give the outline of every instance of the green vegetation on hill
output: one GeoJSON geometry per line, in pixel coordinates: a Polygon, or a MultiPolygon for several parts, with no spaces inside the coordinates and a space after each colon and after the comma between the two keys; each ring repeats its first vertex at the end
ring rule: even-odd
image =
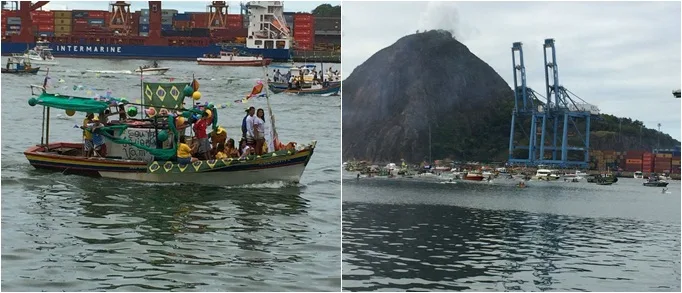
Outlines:
{"type": "Polygon", "coordinates": [[[333,6],[329,4],[322,4],[312,10],[312,14],[316,16],[329,17],[340,17],[341,15],[341,6],[339,5],[333,6]]]}

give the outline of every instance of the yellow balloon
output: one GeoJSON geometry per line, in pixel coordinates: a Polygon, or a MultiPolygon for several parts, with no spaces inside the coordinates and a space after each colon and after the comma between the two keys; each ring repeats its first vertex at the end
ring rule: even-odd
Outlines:
{"type": "Polygon", "coordinates": [[[75,115],[75,111],[73,110],[67,110],[65,111],[67,116],[71,116],[75,115]]]}
{"type": "Polygon", "coordinates": [[[185,118],[181,116],[180,116],[176,118],[176,126],[177,128],[181,127],[184,123],[185,122],[185,118]]]}
{"type": "Polygon", "coordinates": [[[192,95],[192,97],[194,100],[198,100],[201,99],[201,93],[198,91],[194,91],[192,95]]]}

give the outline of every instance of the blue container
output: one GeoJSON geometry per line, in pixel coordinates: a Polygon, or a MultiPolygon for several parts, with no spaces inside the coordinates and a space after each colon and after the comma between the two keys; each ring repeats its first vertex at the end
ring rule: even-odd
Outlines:
{"type": "Polygon", "coordinates": [[[173,30],[173,26],[171,25],[162,25],[161,27],[162,31],[168,31],[173,30]]]}
{"type": "Polygon", "coordinates": [[[139,32],[149,32],[149,25],[147,24],[140,24],[139,27],[139,32]]]}
{"type": "Polygon", "coordinates": [[[20,25],[8,25],[8,27],[7,27],[9,31],[18,31],[22,28],[21,27],[20,25]]]}
{"type": "Polygon", "coordinates": [[[7,24],[10,25],[21,25],[21,18],[19,17],[8,17],[7,20],[7,24]]]}
{"type": "Polygon", "coordinates": [[[74,10],[72,14],[72,17],[75,18],[86,18],[88,17],[88,13],[89,12],[85,11],[74,10]]]}
{"type": "Polygon", "coordinates": [[[149,24],[149,17],[147,16],[140,16],[139,20],[139,24],[149,24]]]}
{"type": "Polygon", "coordinates": [[[141,15],[144,16],[149,16],[149,9],[142,9],[141,11],[141,15]]]}
{"type": "Polygon", "coordinates": [[[55,33],[53,32],[37,32],[36,35],[39,36],[53,37],[55,33]]]}
{"type": "Polygon", "coordinates": [[[89,19],[88,22],[89,25],[103,25],[104,23],[104,19],[89,19]]]}
{"type": "Polygon", "coordinates": [[[191,15],[186,13],[181,13],[183,14],[178,14],[175,16],[175,20],[180,21],[191,21],[191,15]]]}

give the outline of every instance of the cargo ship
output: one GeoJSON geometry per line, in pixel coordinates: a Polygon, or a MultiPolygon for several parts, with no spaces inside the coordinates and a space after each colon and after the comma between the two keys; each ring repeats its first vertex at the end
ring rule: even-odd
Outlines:
{"type": "MultiPolygon", "coordinates": [[[[47,1],[35,2],[19,1],[14,10],[2,9],[2,55],[10,55],[24,52],[34,47],[37,41],[48,42],[54,56],[63,57],[194,60],[205,55],[218,54],[222,51],[238,52],[244,55],[253,55],[278,61],[290,61],[296,51],[316,51],[314,23],[313,15],[309,13],[289,13],[292,17],[285,17],[283,1],[252,1],[240,6],[241,14],[228,14],[228,6],[226,1],[213,1],[207,8],[208,12],[190,12],[180,13],[176,10],[161,8],[161,1],[149,1],[149,8],[131,12],[129,2],[117,1],[109,4],[109,11],[86,10],[60,11],[38,11],[47,1]],[[292,33],[290,22],[294,28],[292,33]]],[[[340,48],[340,27],[338,35],[340,48]]]]}

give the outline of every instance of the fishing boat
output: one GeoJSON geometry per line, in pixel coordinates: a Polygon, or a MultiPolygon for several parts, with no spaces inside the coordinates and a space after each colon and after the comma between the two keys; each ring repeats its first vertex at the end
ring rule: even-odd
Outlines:
{"type": "Polygon", "coordinates": [[[17,74],[37,74],[41,67],[32,67],[31,62],[26,59],[20,60],[22,59],[17,59],[13,60],[10,58],[7,63],[5,67],[1,69],[0,73],[17,74]]]}
{"type": "Polygon", "coordinates": [[[341,85],[339,81],[338,83],[327,83],[320,85],[314,85],[309,88],[291,88],[293,89],[286,88],[282,88],[273,86],[269,86],[270,90],[274,93],[282,93],[302,95],[334,95],[339,93],[341,89],[341,85]]]}
{"type": "Polygon", "coordinates": [[[209,65],[232,66],[265,66],[269,65],[273,60],[268,58],[264,58],[261,56],[241,56],[236,54],[232,52],[221,51],[218,56],[204,55],[206,56],[197,59],[198,65],[209,65]]]}
{"type": "Polygon", "coordinates": [[[666,187],[669,183],[665,181],[658,178],[657,176],[653,175],[651,176],[650,176],[648,180],[646,180],[643,184],[643,186],[652,187],[666,187]]]}
{"type": "Polygon", "coordinates": [[[28,50],[23,53],[16,53],[12,54],[13,57],[18,58],[25,58],[31,60],[32,63],[40,65],[58,65],[59,63],[52,54],[52,49],[49,47],[50,43],[49,41],[41,40],[36,42],[36,46],[32,49],[28,50]]]}
{"type": "MultiPolygon", "coordinates": [[[[245,155],[239,158],[234,158],[215,160],[197,160],[187,164],[177,163],[176,155],[180,133],[196,115],[207,114],[215,131],[217,127],[218,115],[217,109],[208,105],[203,107],[188,109],[182,108],[183,99],[186,94],[187,83],[143,83],[143,95],[142,104],[132,104],[123,99],[109,98],[103,100],[47,93],[42,86],[42,92],[27,103],[32,106],[43,106],[43,124],[40,144],[28,148],[24,153],[30,164],[36,168],[61,172],[65,174],[75,174],[124,180],[164,183],[184,183],[223,186],[232,185],[254,184],[277,181],[282,182],[299,182],[302,175],[315,149],[316,140],[307,145],[294,147],[292,142],[286,146],[280,143],[275,130],[274,119],[270,119],[274,137],[272,152],[261,155],[245,155]],[[87,113],[102,113],[108,109],[117,109],[122,104],[129,116],[134,116],[138,105],[148,116],[141,119],[127,119],[123,121],[109,121],[100,127],[93,128],[89,126],[83,129],[104,137],[105,150],[98,156],[84,157],[84,142],[50,142],[50,120],[51,110],[56,109],[66,110],[66,114],[70,116],[76,112],[87,113]],[[154,114],[153,108],[182,111],[181,116],[154,114]]],[[[195,92],[199,86],[195,79],[191,84],[195,92]]],[[[271,118],[272,113],[268,103],[268,108],[271,118]]]]}

